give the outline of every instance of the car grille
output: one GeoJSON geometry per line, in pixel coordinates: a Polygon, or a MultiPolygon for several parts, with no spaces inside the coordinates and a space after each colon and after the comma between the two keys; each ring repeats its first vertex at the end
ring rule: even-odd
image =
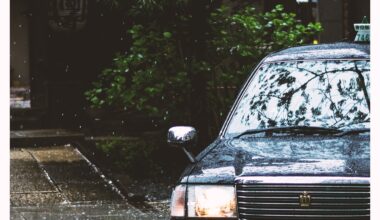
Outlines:
{"type": "Polygon", "coordinates": [[[370,211],[370,193],[368,184],[357,184],[355,185],[349,184],[274,184],[238,184],[236,187],[237,195],[239,219],[253,219],[257,220],[264,219],[304,219],[322,220],[330,219],[337,220],[349,219],[354,220],[369,219],[370,211]],[[301,207],[299,196],[306,191],[311,197],[311,202],[309,207],[301,207]]]}

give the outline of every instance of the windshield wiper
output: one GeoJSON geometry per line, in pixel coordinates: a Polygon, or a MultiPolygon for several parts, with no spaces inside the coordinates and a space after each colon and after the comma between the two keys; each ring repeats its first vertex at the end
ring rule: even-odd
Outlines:
{"type": "Polygon", "coordinates": [[[251,134],[264,133],[268,136],[269,136],[273,133],[281,133],[302,134],[309,134],[307,135],[314,134],[332,134],[343,133],[341,130],[333,128],[318,127],[302,126],[290,126],[286,127],[275,127],[260,129],[250,129],[243,132],[232,138],[239,138],[245,135],[251,134]]]}
{"type": "Polygon", "coordinates": [[[357,129],[351,129],[345,130],[341,130],[341,132],[337,133],[336,136],[354,135],[362,133],[370,132],[370,128],[359,128],[357,129]]]}

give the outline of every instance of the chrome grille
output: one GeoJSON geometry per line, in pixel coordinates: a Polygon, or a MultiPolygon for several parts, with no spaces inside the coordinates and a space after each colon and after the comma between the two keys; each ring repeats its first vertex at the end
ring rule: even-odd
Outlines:
{"type": "Polygon", "coordinates": [[[276,184],[272,184],[254,183],[252,184],[237,184],[236,189],[237,195],[239,219],[253,219],[257,220],[264,219],[311,219],[315,220],[320,219],[331,219],[335,220],[342,219],[360,220],[369,219],[370,211],[370,193],[368,184],[276,184]],[[299,201],[299,196],[306,191],[311,197],[311,205],[308,207],[301,207],[299,201]]]}

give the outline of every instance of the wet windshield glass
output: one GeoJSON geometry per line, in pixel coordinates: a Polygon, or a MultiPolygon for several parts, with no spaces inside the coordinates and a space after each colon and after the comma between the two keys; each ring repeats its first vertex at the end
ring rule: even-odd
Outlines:
{"type": "Polygon", "coordinates": [[[293,61],[268,63],[261,66],[249,84],[234,112],[227,128],[226,135],[235,135],[251,129],[262,129],[276,127],[299,126],[312,126],[328,128],[369,128],[370,84],[369,80],[370,64],[369,60],[319,60],[315,61],[293,61]]]}

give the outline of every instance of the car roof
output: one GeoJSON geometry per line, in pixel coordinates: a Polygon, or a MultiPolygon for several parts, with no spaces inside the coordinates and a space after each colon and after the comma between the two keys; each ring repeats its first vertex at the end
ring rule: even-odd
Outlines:
{"type": "Polygon", "coordinates": [[[264,62],[289,61],[290,60],[305,60],[328,59],[370,59],[370,44],[364,44],[354,43],[338,42],[340,43],[323,44],[313,45],[294,47],[282,50],[281,51],[269,54],[263,61],[264,62]]]}

